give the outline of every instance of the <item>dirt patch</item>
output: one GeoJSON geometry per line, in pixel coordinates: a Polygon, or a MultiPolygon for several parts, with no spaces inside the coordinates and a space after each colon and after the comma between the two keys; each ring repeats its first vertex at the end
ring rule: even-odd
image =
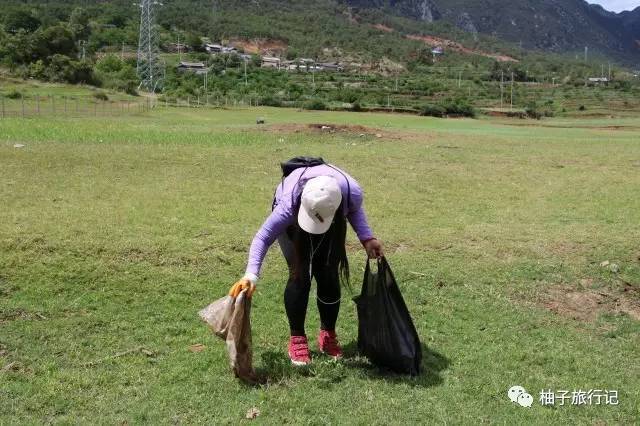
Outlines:
{"type": "Polygon", "coordinates": [[[468,48],[457,42],[439,37],[424,35],[407,35],[406,38],[412,40],[421,41],[430,46],[435,47],[442,47],[451,50],[463,53],[478,55],[494,59],[500,62],[519,62],[518,60],[512,57],[505,55],[494,53],[485,52],[480,50],[475,50],[468,48]]]}
{"type": "Polygon", "coordinates": [[[394,32],[394,29],[383,24],[374,24],[376,25],[372,25],[372,27],[381,31],[389,33],[394,32]]]}
{"type": "Polygon", "coordinates": [[[276,124],[264,126],[260,126],[258,130],[277,133],[288,133],[335,134],[352,136],[356,136],[365,139],[373,139],[401,141],[418,141],[422,143],[433,141],[434,135],[423,133],[414,133],[407,131],[392,131],[358,125],[344,125],[327,123],[297,124],[289,123],[287,124],[276,124]]]}
{"type": "Polygon", "coordinates": [[[346,125],[324,124],[318,124],[315,123],[311,124],[307,124],[308,128],[315,130],[318,130],[322,132],[337,133],[356,133],[360,134],[369,135],[381,134],[379,130],[373,128],[369,128],[361,125],[346,125]]]}
{"type": "Polygon", "coordinates": [[[335,133],[352,134],[364,137],[367,136],[382,137],[389,133],[381,130],[360,125],[341,125],[326,123],[298,124],[289,123],[291,124],[280,124],[264,127],[263,130],[274,131],[298,133],[303,132],[335,133]]]}
{"type": "Polygon", "coordinates": [[[243,49],[245,53],[252,54],[262,54],[271,55],[284,53],[288,47],[287,43],[281,40],[266,38],[256,38],[254,39],[234,39],[230,40],[229,44],[234,47],[243,49]]]}
{"type": "Polygon", "coordinates": [[[594,322],[600,314],[611,313],[625,313],[636,320],[640,321],[640,287],[626,283],[622,283],[620,288],[612,289],[604,288],[600,289],[586,288],[591,284],[591,280],[585,280],[578,286],[567,286],[559,285],[551,287],[543,297],[542,304],[545,308],[559,315],[583,322],[594,322]]]}

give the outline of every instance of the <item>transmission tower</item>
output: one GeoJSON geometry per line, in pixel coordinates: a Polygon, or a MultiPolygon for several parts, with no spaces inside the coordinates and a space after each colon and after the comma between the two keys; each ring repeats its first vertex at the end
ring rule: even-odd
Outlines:
{"type": "Polygon", "coordinates": [[[155,24],[155,17],[154,8],[157,6],[162,6],[162,4],[156,0],[141,0],[140,4],[141,14],[139,40],[137,56],[137,72],[140,79],[140,84],[138,88],[145,88],[151,92],[155,92],[161,82],[163,73],[162,67],[159,61],[159,38],[155,24]]]}

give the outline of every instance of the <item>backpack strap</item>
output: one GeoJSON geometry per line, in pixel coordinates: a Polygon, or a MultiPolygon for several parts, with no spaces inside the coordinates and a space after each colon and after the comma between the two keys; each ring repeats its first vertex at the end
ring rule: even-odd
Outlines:
{"type": "Polygon", "coordinates": [[[347,184],[347,190],[348,188],[346,207],[347,207],[347,211],[349,214],[350,204],[350,199],[351,193],[350,184],[349,180],[343,171],[336,167],[328,163],[326,163],[326,165],[335,170],[341,174],[345,180],[347,184]]]}

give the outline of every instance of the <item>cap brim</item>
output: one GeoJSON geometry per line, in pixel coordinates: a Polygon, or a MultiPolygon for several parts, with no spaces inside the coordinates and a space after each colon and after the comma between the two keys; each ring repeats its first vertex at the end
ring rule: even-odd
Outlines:
{"type": "Polygon", "coordinates": [[[323,234],[328,231],[332,223],[335,213],[330,217],[325,219],[324,222],[320,222],[314,218],[311,217],[304,208],[300,207],[298,215],[298,223],[303,230],[309,233],[314,234],[323,234]]]}

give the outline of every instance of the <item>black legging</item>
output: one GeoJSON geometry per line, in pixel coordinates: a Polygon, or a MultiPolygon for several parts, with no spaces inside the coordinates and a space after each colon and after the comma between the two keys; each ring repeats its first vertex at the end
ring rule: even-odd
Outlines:
{"type": "Polygon", "coordinates": [[[309,269],[309,262],[313,247],[312,274],[317,284],[317,302],[321,323],[321,330],[334,331],[339,311],[341,294],[339,279],[338,264],[332,264],[329,260],[329,250],[331,246],[332,228],[323,235],[308,235],[302,239],[298,254],[291,239],[291,229],[286,233],[280,236],[278,241],[289,268],[289,277],[284,294],[285,306],[292,336],[305,336],[305,321],[311,284],[309,269]],[[294,263],[298,258],[301,267],[297,274],[294,263]]]}

